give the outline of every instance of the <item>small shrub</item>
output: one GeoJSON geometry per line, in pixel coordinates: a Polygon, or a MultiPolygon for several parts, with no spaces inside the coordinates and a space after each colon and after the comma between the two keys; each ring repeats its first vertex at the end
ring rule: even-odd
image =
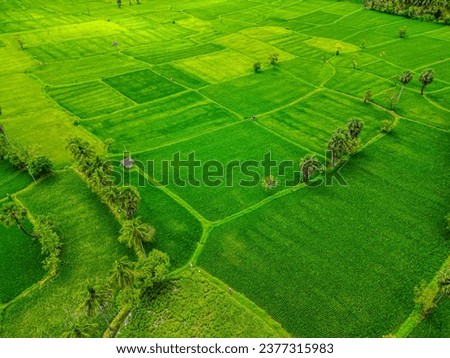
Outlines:
{"type": "Polygon", "coordinates": [[[386,134],[390,132],[393,128],[393,123],[391,121],[387,120],[383,120],[381,123],[380,130],[379,128],[380,133],[386,134]]]}

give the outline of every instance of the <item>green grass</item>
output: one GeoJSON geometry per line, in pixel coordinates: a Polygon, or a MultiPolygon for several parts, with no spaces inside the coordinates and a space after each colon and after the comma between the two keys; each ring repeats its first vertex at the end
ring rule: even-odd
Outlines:
{"type": "Polygon", "coordinates": [[[267,115],[257,119],[258,122],[284,136],[301,145],[317,152],[323,154],[327,147],[327,143],[333,131],[338,127],[345,128],[347,124],[348,119],[352,117],[357,117],[363,120],[364,128],[361,137],[363,143],[377,134],[381,121],[386,120],[392,120],[392,116],[368,104],[364,104],[362,100],[343,96],[337,93],[325,90],[317,93],[297,104],[267,115]]]}
{"type": "Polygon", "coordinates": [[[185,71],[181,68],[176,65],[172,64],[164,64],[153,68],[154,70],[166,78],[172,78],[175,83],[180,83],[180,84],[191,88],[196,89],[203,87],[209,84],[208,82],[194,74],[185,71]]]}
{"type": "Polygon", "coordinates": [[[114,152],[122,153],[125,148],[132,151],[141,151],[172,143],[179,140],[206,132],[236,121],[236,117],[231,113],[194,92],[186,92],[170,98],[162,99],[156,102],[132,107],[123,111],[91,120],[83,121],[82,126],[102,139],[111,138],[115,139],[114,152]]]}
{"type": "Polygon", "coordinates": [[[44,258],[41,254],[40,245],[27,236],[14,226],[8,229],[0,225],[0,288],[0,304],[8,302],[27,288],[41,279],[45,273],[42,266],[42,262],[44,258]]]}
{"type": "Polygon", "coordinates": [[[339,68],[335,74],[326,85],[329,88],[358,97],[362,99],[365,93],[369,90],[375,95],[392,87],[392,81],[364,72],[357,70],[339,68]]]}
{"type": "Polygon", "coordinates": [[[264,320],[256,315],[243,304],[238,301],[237,293],[229,294],[224,287],[217,286],[209,280],[208,276],[196,269],[183,272],[180,277],[170,282],[155,299],[144,302],[135,310],[129,323],[120,330],[119,337],[125,337],[142,338],[146,337],[185,338],[206,338],[243,337],[252,338],[287,337],[275,322],[267,323],[272,320],[265,314],[264,320]]]}
{"type": "Polygon", "coordinates": [[[141,197],[141,201],[137,215],[141,217],[146,222],[150,224],[156,228],[155,240],[155,244],[146,244],[146,250],[148,251],[155,248],[167,253],[170,257],[171,261],[171,269],[176,269],[187,264],[193,255],[202,234],[202,227],[198,220],[186,209],[176,202],[160,189],[149,183],[135,171],[121,170],[117,168],[118,176],[126,183],[130,183],[138,187],[141,197]]]}
{"type": "Polygon", "coordinates": [[[182,60],[175,62],[178,66],[193,74],[195,74],[207,81],[211,83],[215,83],[246,75],[252,72],[254,61],[251,59],[243,55],[231,50],[223,50],[225,51],[216,52],[182,60]]]}
{"type": "Polygon", "coordinates": [[[110,87],[99,81],[93,81],[80,84],[58,87],[47,87],[46,91],[58,104],[80,118],[85,118],[94,117],[103,114],[107,114],[132,106],[133,102],[128,98],[122,95],[110,87]]]}
{"type": "MultiPolygon", "coordinates": [[[[221,130],[180,143],[137,155],[134,157],[144,163],[148,160],[154,161],[154,175],[149,165],[146,169],[156,180],[163,181],[166,177],[169,183],[168,188],[185,200],[196,210],[206,218],[210,220],[218,220],[235,213],[261,201],[271,195],[263,190],[260,185],[265,173],[261,164],[265,154],[271,152],[272,159],[277,161],[288,160],[294,161],[298,166],[298,160],[307,153],[303,150],[250,122],[243,122],[238,125],[228,127],[221,130]],[[215,184],[202,183],[198,186],[189,183],[187,178],[198,180],[202,178],[202,174],[206,175],[198,165],[193,178],[185,169],[180,169],[180,177],[186,184],[178,184],[173,181],[174,173],[173,168],[170,168],[168,177],[162,175],[162,162],[173,160],[174,155],[179,152],[181,160],[186,160],[188,153],[195,152],[195,158],[203,164],[207,161],[219,161],[224,167],[223,172],[218,172],[219,181],[215,184]],[[226,166],[234,161],[244,162],[250,160],[257,161],[254,170],[257,174],[247,174],[226,166]],[[245,148],[241,144],[246,143],[245,148]]],[[[285,174],[279,174],[277,169],[272,168],[272,174],[277,176],[280,181],[279,191],[285,184],[283,178],[292,179],[293,168],[287,168],[285,174]]],[[[211,176],[208,180],[216,182],[216,176],[211,176]]],[[[209,170],[214,173],[217,167],[213,166],[209,170]]]]}
{"type": "Polygon", "coordinates": [[[52,62],[38,66],[33,72],[40,80],[49,85],[64,85],[90,81],[115,75],[144,68],[147,67],[137,60],[133,60],[121,54],[117,53],[116,54],[102,55],[66,61],[52,62]]]}
{"type": "Polygon", "coordinates": [[[196,45],[194,42],[186,40],[177,40],[175,41],[164,43],[164,52],[161,51],[161,44],[155,44],[144,46],[136,47],[125,51],[125,53],[136,58],[136,59],[147,62],[151,64],[161,64],[190,57],[197,56],[218,51],[223,49],[223,47],[215,44],[202,44],[196,45]]]}
{"type": "Polygon", "coordinates": [[[406,69],[411,68],[413,69],[426,66],[435,62],[443,60],[447,58],[446,52],[441,50],[447,46],[447,41],[421,36],[416,36],[418,37],[403,39],[398,39],[390,44],[375,46],[367,51],[375,55],[382,51],[384,53],[383,58],[385,61],[394,63],[401,68],[406,69]],[[420,49],[420,51],[414,50],[415,49],[420,49]]]}
{"type": "Polygon", "coordinates": [[[98,199],[73,172],[54,175],[39,184],[31,190],[18,197],[34,215],[50,215],[56,224],[56,229],[61,238],[63,246],[60,266],[57,276],[45,285],[15,303],[4,312],[0,336],[5,337],[59,337],[66,331],[79,303],[78,291],[87,279],[103,278],[107,276],[114,260],[126,254],[132,257],[133,253],[120,244],[117,239],[120,227],[104,205],[98,199]]]}
{"type": "MultiPolygon", "coordinates": [[[[99,140],[115,139],[110,157],[120,160],[123,150],[131,151],[134,159],[159,163],[179,152],[184,156],[194,151],[201,161],[259,160],[271,149],[274,158],[298,160],[312,150],[322,155],[332,131],[345,125],[350,117],[360,117],[365,124],[361,137],[363,144],[375,137],[382,120],[392,120],[386,90],[394,90],[392,78],[409,68],[415,74],[396,109],[401,121],[392,133],[353,158],[343,170],[351,181],[349,188],[330,187],[283,192],[283,175],[276,175],[282,184],[272,193],[265,192],[256,180],[256,187],[184,187],[173,185],[159,189],[144,183],[139,215],[157,228],[156,247],[170,254],[173,269],[197,260],[211,272],[252,299],[294,335],[327,336],[377,336],[395,331],[412,309],[412,289],[420,280],[432,277],[448,247],[441,239],[444,215],[448,212],[447,167],[449,115],[448,27],[364,10],[357,1],[317,0],[203,0],[145,1],[139,6],[124,4],[120,10],[112,1],[20,1],[0,1],[0,75],[1,121],[11,141],[25,146],[35,144],[54,161],[59,172],[20,195],[32,214],[54,214],[65,246],[60,275],[7,310],[0,331],[1,336],[58,336],[66,329],[77,302],[76,292],[86,277],[105,276],[113,260],[127,251],[116,242],[118,226],[95,195],[65,167],[73,163],[65,149],[67,137],[79,136],[99,147],[99,140]],[[419,75],[425,67],[434,68],[437,77],[421,97],[419,75]],[[209,221],[225,220],[214,229],[204,247],[209,221]],[[278,52],[280,61],[274,69],[269,63],[268,54],[278,52]],[[374,95],[373,104],[363,104],[362,97],[369,88],[374,95]],[[253,64],[261,61],[263,72],[253,74],[253,64]],[[400,40],[398,32],[405,25],[408,37],[400,40]],[[343,47],[338,57],[334,54],[338,41],[343,47]],[[256,115],[253,122],[243,120],[256,115]]],[[[184,302],[176,292],[168,292],[172,312],[189,313],[188,304],[198,310],[197,325],[180,326],[178,320],[159,325],[158,335],[216,336],[233,334],[230,325],[249,316],[224,297],[223,285],[202,274],[199,282],[184,281],[179,290],[195,298],[184,302]],[[212,312],[195,302],[196,289],[216,292],[209,297],[223,302],[233,315],[227,322],[217,303],[212,312]]],[[[27,186],[31,180],[0,162],[0,198],[27,186]]],[[[446,335],[445,307],[427,327],[420,325],[414,335],[446,335]]],[[[252,315],[244,325],[236,324],[238,335],[269,335],[252,315]]],[[[141,327],[146,336],[156,321],[142,312],[154,303],[144,305],[132,334],[141,327]]],[[[14,291],[29,285],[26,272],[14,291]]],[[[250,176],[237,175],[233,184],[250,176]]]]}
{"type": "Polygon", "coordinates": [[[449,155],[448,134],[415,123],[402,121],[392,134],[376,143],[358,155],[341,171],[349,185],[345,187],[325,186],[300,190],[216,229],[212,232],[198,263],[211,273],[248,297],[263,308],[288,331],[296,336],[317,337],[376,337],[395,330],[408,316],[414,306],[413,289],[422,279],[430,280],[448,255],[449,245],[444,239],[445,229],[444,217],[449,209],[449,197],[440,190],[449,179],[445,158],[449,155]]]}
{"type": "Polygon", "coordinates": [[[138,103],[143,103],[147,102],[175,94],[184,90],[184,88],[163,77],[148,69],[138,71],[124,74],[104,79],[105,82],[129,98],[138,103]]]}
{"type": "Polygon", "coordinates": [[[4,199],[8,194],[12,194],[24,188],[32,182],[31,176],[25,171],[20,171],[13,167],[9,162],[5,160],[0,160],[0,199],[4,199]]]}
{"type": "Polygon", "coordinates": [[[256,115],[267,112],[288,104],[298,99],[314,89],[310,84],[300,82],[286,72],[274,68],[259,73],[255,73],[238,79],[211,86],[200,91],[214,100],[245,117],[256,115]]]}
{"type": "Polygon", "coordinates": [[[444,298],[441,302],[426,319],[419,324],[411,333],[408,337],[415,338],[446,338],[450,337],[450,323],[449,319],[450,311],[450,298],[444,298]]]}

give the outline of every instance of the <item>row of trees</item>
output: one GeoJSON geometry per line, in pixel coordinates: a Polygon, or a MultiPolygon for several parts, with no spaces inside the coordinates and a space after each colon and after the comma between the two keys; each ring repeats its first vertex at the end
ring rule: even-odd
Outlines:
{"type": "Polygon", "coordinates": [[[140,217],[134,217],[138,209],[141,199],[139,192],[135,186],[124,186],[116,185],[112,174],[114,169],[112,163],[97,153],[89,143],[79,138],[75,137],[68,139],[67,148],[78,163],[78,169],[83,174],[92,190],[98,194],[104,203],[108,205],[123,221],[120,232],[119,241],[126,244],[130,248],[134,249],[138,257],[145,257],[144,243],[149,242],[154,242],[155,231],[154,227],[142,221],[140,217]]]}
{"type": "Polygon", "coordinates": [[[364,0],[364,4],[366,8],[382,12],[400,15],[410,18],[414,18],[429,21],[434,21],[447,24],[450,24],[449,0],[364,0]]]}
{"type": "Polygon", "coordinates": [[[147,257],[141,257],[135,262],[130,261],[128,257],[125,256],[114,262],[112,269],[107,280],[99,281],[88,281],[80,292],[80,296],[81,302],[78,308],[75,319],[71,324],[68,330],[64,334],[65,337],[72,338],[87,338],[97,335],[98,323],[99,319],[105,321],[110,335],[114,335],[116,329],[111,323],[108,315],[110,307],[117,307],[123,311],[128,312],[137,305],[140,300],[145,299],[150,299],[156,295],[166,282],[167,275],[170,267],[170,263],[168,255],[157,250],[152,250],[147,257]]]}
{"type": "Polygon", "coordinates": [[[16,225],[21,231],[34,240],[38,240],[41,246],[41,251],[45,258],[43,263],[44,269],[48,270],[51,274],[55,274],[59,265],[62,245],[60,238],[56,232],[53,224],[49,218],[38,218],[35,223],[33,232],[28,231],[25,227],[24,223],[27,217],[27,210],[22,206],[12,201],[3,205],[0,209],[0,224],[1,224],[8,228],[16,225]]]}
{"type": "MultiPolygon", "coordinates": [[[[413,80],[413,73],[409,70],[405,70],[402,74],[394,76],[393,81],[395,87],[399,82],[401,85],[399,92],[394,88],[387,91],[387,99],[391,110],[395,110],[400,100],[404,90],[409,83],[413,80]]],[[[421,88],[420,92],[423,96],[426,88],[434,81],[435,75],[433,69],[427,68],[420,73],[418,80],[421,84],[421,88]]],[[[363,97],[363,102],[367,103],[371,101],[373,96],[371,90],[367,90],[363,97]]]]}
{"type": "Polygon", "coordinates": [[[24,147],[20,145],[10,143],[5,131],[4,127],[0,124],[0,160],[7,160],[15,167],[21,170],[27,170],[30,176],[35,180],[52,172],[53,163],[47,156],[40,154],[39,148],[36,146],[32,146],[24,147]]]}
{"type": "MultiPolygon", "coordinates": [[[[332,168],[336,166],[343,157],[356,153],[360,145],[360,139],[359,137],[363,129],[364,125],[363,121],[358,118],[350,118],[345,129],[339,128],[334,131],[327,145],[328,150],[331,152],[331,159],[328,165],[332,168]]],[[[300,165],[302,180],[307,185],[315,175],[323,173],[326,169],[325,167],[315,154],[308,154],[300,160],[300,165]]],[[[278,186],[278,180],[272,175],[270,175],[265,177],[261,183],[261,185],[266,191],[270,192],[278,186]]]]}
{"type": "Polygon", "coordinates": [[[330,164],[333,168],[344,156],[354,154],[357,150],[360,144],[359,136],[362,131],[364,124],[362,120],[358,118],[351,118],[347,124],[347,129],[339,128],[334,131],[327,145],[328,150],[330,151],[332,156],[330,164]]]}
{"type": "MultiPolygon", "coordinates": [[[[122,0],[116,0],[116,3],[119,9],[120,8],[122,7],[122,0]]],[[[142,4],[140,2],[140,0],[136,0],[136,4],[138,5],[142,4]]],[[[132,0],[129,0],[129,4],[131,7],[132,3],[132,0]]]]}
{"type": "Polygon", "coordinates": [[[112,174],[114,169],[113,164],[95,151],[93,147],[87,142],[77,137],[68,138],[67,148],[70,152],[74,160],[77,161],[79,170],[87,180],[89,185],[102,199],[102,200],[112,208],[114,212],[124,219],[131,219],[137,211],[141,199],[138,190],[133,186],[119,186],[115,184],[112,174]]]}
{"type": "Polygon", "coordinates": [[[437,277],[436,286],[428,285],[423,281],[419,286],[415,288],[414,293],[414,299],[416,304],[419,305],[422,318],[423,319],[427,317],[442,300],[445,297],[450,297],[450,266],[444,268],[439,271],[437,277]]]}

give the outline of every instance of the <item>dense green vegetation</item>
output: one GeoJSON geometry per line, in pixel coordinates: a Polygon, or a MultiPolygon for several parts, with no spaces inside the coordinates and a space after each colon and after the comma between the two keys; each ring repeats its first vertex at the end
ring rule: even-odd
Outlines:
{"type": "Polygon", "coordinates": [[[42,267],[42,262],[45,258],[40,254],[40,245],[15,228],[7,229],[0,225],[0,288],[0,303],[6,303],[43,277],[45,273],[42,267]]]}
{"type": "Polygon", "coordinates": [[[143,302],[133,313],[133,317],[128,323],[124,325],[119,333],[118,337],[165,337],[169,338],[196,337],[286,337],[287,333],[276,325],[271,326],[269,317],[261,313],[262,317],[257,316],[244,305],[253,305],[241,297],[237,297],[238,293],[230,292],[223,288],[215,285],[208,276],[196,269],[186,271],[168,285],[163,288],[156,299],[143,302]],[[147,313],[151,311],[151,316],[147,313]]]}
{"type": "Polygon", "coordinates": [[[217,276],[264,308],[290,332],[297,336],[380,336],[393,330],[405,320],[414,306],[411,293],[421,279],[430,280],[448,255],[449,243],[443,238],[446,233],[444,219],[448,194],[443,196],[440,189],[449,178],[445,159],[449,154],[448,133],[403,120],[389,137],[382,139],[357,155],[342,171],[350,186],[344,187],[320,187],[297,191],[220,227],[213,231],[200,258],[200,266],[217,276]],[[437,160],[430,162],[428,158],[430,149],[437,160]],[[431,150],[428,143],[438,143],[431,150]],[[414,220],[419,220],[421,225],[413,225],[414,220]],[[416,164],[411,166],[412,155],[416,164]],[[266,292],[271,292],[269,300],[266,292]]]}
{"type": "MultiPolygon", "coordinates": [[[[57,223],[57,229],[63,241],[63,247],[58,275],[42,287],[23,298],[7,309],[2,322],[0,334],[4,336],[17,337],[37,337],[60,336],[67,328],[74,313],[74,309],[79,303],[78,292],[86,280],[104,277],[108,274],[114,260],[129,252],[117,240],[119,226],[105,207],[97,200],[95,196],[72,171],[52,176],[30,190],[20,195],[20,199],[31,212],[41,215],[50,215],[53,221],[57,223]]],[[[42,272],[40,267],[37,267],[38,272],[42,272]]]]}
{"type": "MultiPolygon", "coordinates": [[[[415,286],[428,287],[450,252],[444,217],[450,213],[448,183],[450,88],[449,28],[445,25],[365,10],[360,1],[311,0],[186,0],[123,2],[120,9],[114,1],[22,0],[0,2],[0,158],[0,191],[1,206],[11,199],[30,233],[39,229],[62,241],[56,267],[44,266],[39,243],[28,238],[9,219],[9,229],[0,226],[0,337],[55,337],[66,336],[181,337],[277,337],[281,336],[376,337],[395,333],[406,323],[410,336],[448,336],[448,296],[443,298],[430,314],[421,316],[415,300],[415,286]],[[273,160],[290,160],[303,173],[303,183],[287,188],[284,180],[292,176],[293,168],[267,173],[257,167],[258,177],[250,188],[239,184],[253,177],[232,168],[233,179],[215,186],[198,167],[194,172],[181,171],[181,179],[204,179],[197,185],[173,183],[174,171],[170,168],[166,184],[160,163],[195,152],[195,160],[227,162],[258,160],[270,152],[273,160]],[[321,179],[337,173],[343,175],[348,185],[315,186],[321,179]],[[31,158],[48,158],[54,166],[42,173],[31,158]],[[130,170],[122,168],[124,155],[136,161],[130,170]],[[43,174],[35,183],[28,173],[43,174]],[[326,153],[331,149],[337,168],[326,153]]],[[[431,1],[417,11],[422,2],[370,1],[367,5],[381,11],[443,21],[448,14],[431,1]]],[[[428,290],[429,302],[437,302],[436,292],[428,290]]]]}
{"type": "Polygon", "coordinates": [[[447,1],[435,0],[428,1],[424,0],[411,0],[413,1],[399,0],[390,1],[384,0],[364,0],[365,6],[366,8],[388,13],[391,13],[413,18],[430,21],[436,21],[448,24],[450,23],[450,6],[447,1]]]}

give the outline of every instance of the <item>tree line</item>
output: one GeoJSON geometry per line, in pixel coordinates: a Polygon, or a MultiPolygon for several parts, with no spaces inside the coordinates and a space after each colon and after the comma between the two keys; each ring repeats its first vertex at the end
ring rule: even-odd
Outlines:
{"type": "Polygon", "coordinates": [[[364,4],[365,8],[381,12],[399,15],[409,18],[418,19],[426,21],[432,21],[446,24],[450,24],[450,2],[447,0],[364,0],[364,4]]]}
{"type": "Polygon", "coordinates": [[[49,157],[41,154],[38,145],[23,147],[23,145],[11,143],[7,135],[4,127],[0,124],[0,160],[7,160],[15,167],[20,170],[26,170],[28,173],[35,181],[39,178],[52,172],[53,164],[49,157]]]}

